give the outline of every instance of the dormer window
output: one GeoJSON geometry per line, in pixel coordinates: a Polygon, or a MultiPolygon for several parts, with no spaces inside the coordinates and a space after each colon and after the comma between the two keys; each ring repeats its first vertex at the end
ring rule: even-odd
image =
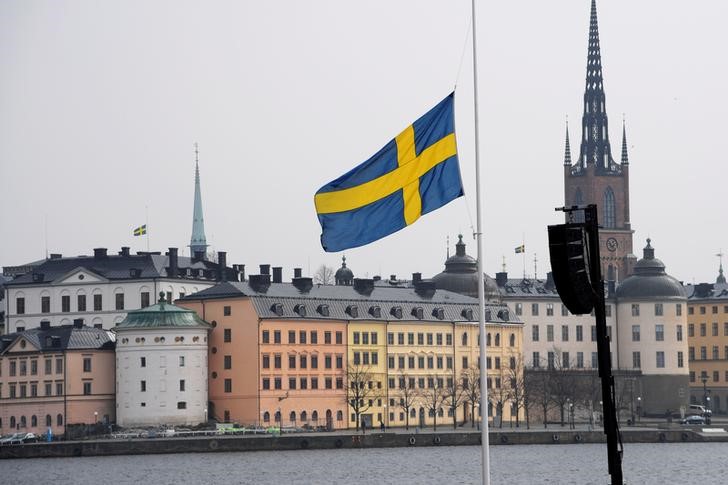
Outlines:
{"type": "MultiPolygon", "coordinates": [[[[358,307],[355,305],[348,305],[345,312],[353,318],[357,318],[358,316],[358,307]]],[[[370,312],[371,314],[371,309],[370,312]]]]}
{"type": "Polygon", "coordinates": [[[306,306],[303,304],[299,304],[295,305],[294,310],[299,316],[304,317],[305,317],[307,313],[306,310],[306,306]]]}
{"type": "Polygon", "coordinates": [[[440,320],[443,320],[444,318],[444,309],[442,308],[434,308],[431,315],[440,320]]]}
{"type": "Polygon", "coordinates": [[[283,314],[283,305],[279,303],[273,303],[275,304],[271,305],[270,310],[278,316],[282,316],[283,314]]]}
{"type": "Polygon", "coordinates": [[[402,309],[400,306],[396,306],[391,308],[390,313],[393,316],[398,319],[401,319],[403,314],[402,313],[402,309]]]}
{"type": "Polygon", "coordinates": [[[329,311],[329,306],[326,304],[322,304],[317,307],[317,311],[320,315],[325,316],[329,316],[330,312],[329,311]]]}
{"type": "Polygon", "coordinates": [[[466,308],[461,311],[461,316],[467,320],[472,321],[473,319],[473,310],[470,308],[466,308]]]}
{"type": "Polygon", "coordinates": [[[369,310],[370,315],[371,315],[375,318],[380,318],[381,316],[381,308],[378,306],[371,306],[369,310]]]}
{"type": "Polygon", "coordinates": [[[422,320],[423,318],[423,311],[422,307],[416,307],[412,309],[411,314],[417,318],[417,319],[422,320]]]}

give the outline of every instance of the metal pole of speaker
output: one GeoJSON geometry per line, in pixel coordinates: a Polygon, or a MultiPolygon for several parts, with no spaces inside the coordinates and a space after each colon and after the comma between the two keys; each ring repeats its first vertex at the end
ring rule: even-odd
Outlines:
{"type": "Polygon", "coordinates": [[[612,485],[623,485],[622,460],[622,444],[617,421],[614,391],[614,380],[612,372],[610,349],[610,341],[607,329],[604,290],[604,283],[602,279],[599,246],[597,205],[591,204],[584,208],[585,220],[585,227],[588,238],[588,245],[589,267],[592,285],[596,301],[594,306],[596,326],[599,375],[601,380],[604,421],[604,430],[607,439],[608,457],[608,469],[612,479],[612,485]]]}

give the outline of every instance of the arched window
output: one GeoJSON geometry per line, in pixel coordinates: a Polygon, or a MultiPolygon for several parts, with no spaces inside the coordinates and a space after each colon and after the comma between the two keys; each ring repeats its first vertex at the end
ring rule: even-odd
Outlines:
{"type": "Polygon", "coordinates": [[[438,417],[442,417],[441,418],[444,416],[444,412],[443,408],[439,408],[438,411],[438,417]]]}
{"type": "Polygon", "coordinates": [[[467,347],[468,343],[467,333],[463,333],[462,336],[462,345],[467,347]]]}
{"type": "Polygon", "coordinates": [[[276,423],[280,423],[281,419],[281,415],[280,411],[276,411],[275,415],[275,419],[274,417],[276,423]]]}
{"type": "Polygon", "coordinates": [[[500,335],[501,334],[497,333],[495,335],[495,345],[496,347],[500,346],[500,335]]]}
{"type": "Polygon", "coordinates": [[[509,346],[514,347],[515,345],[515,334],[511,333],[509,339],[509,346]]]}
{"type": "Polygon", "coordinates": [[[608,265],[607,274],[607,280],[610,281],[616,281],[615,274],[615,270],[613,265],[611,264],[608,265]]]}
{"type": "Polygon", "coordinates": [[[269,423],[270,421],[270,413],[266,411],[263,415],[263,420],[265,423],[269,423]]]}
{"type": "Polygon", "coordinates": [[[63,426],[63,415],[59,413],[57,416],[57,426],[63,426]]]}
{"type": "Polygon", "coordinates": [[[31,427],[36,427],[38,426],[38,422],[37,417],[36,415],[32,415],[31,420],[31,427]]]}
{"type": "Polygon", "coordinates": [[[486,338],[486,346],[491,346],[492,341],[491,338],[491,333],[487,333],[486,338]]]}
{"type": "Polygon", "coordinates": [[[47,424],[44,424],[48,427],[52,426],[52,419],[51,415],[46,415],[45,422],[47,424]]]}
{"type": "Polygon", "coordinates": [[[416,418],[416,411],[413,407],[410,411],[410,417],[412,418],[416,418]]]}
{"type": "Polygon", "coordinates": [[[611,228],[616,227],[615,212],[615,202],[614,193],[611,188],[612,187],[607,187],[604,194],[604,216],[603,223],[604,227],[611,228]]]}
{"type": "Polygon", "coordinates": [[[315,409],[312,413],[312,420],[315,422],[319,421],[318,420],[318,413],[315,409]]]}
{"type": "Polygon", "coordinates": [[[300,413],[300,419],[302,422],[306,422],[308,420],[308,416],[306,411],[305,410],[300,413]]]}
{"type": "Polygon", "coordinates": [[[337,421],[343,421],[343,412],[340,410],[338,410],[337,413],[337,421]]]}
{"type": "Polygon", "coordinates": [[[10,426],[11,428],[15,428],[16,426],[16,418],[13,416],[11,416],[10,421],[10,426]]]}
{"type": "Polygon", "coordinates": [[[428,411],[429,417],[434,417],[435,413],[434,414],[434,409],[429,409],[428,411]]]}
{"type": "Polygon", "coordinates": [[[20,419],[20,427],[23,428],[27,427],[27,421],[25,416],[21,416],[20,419]]]}

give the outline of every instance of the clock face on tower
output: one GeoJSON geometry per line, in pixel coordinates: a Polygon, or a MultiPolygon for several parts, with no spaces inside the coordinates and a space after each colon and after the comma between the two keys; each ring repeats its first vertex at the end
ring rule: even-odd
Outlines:
{"type": "Polygon", "coordinates": [[[618,241],[614,238],[610,237],[606,242],[606,246],[609,251],[614,252],[618,247],[618,241]]]}

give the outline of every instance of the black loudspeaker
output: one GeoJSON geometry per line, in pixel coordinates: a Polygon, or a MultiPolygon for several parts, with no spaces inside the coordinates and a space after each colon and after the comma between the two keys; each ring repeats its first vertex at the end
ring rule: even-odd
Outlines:
{"type": "Polygon", "coordinates": [[[588,236],[585,230],[584,224],[576,223],[565,224],[548,226],[550,258],[554,282],[558,293],[562,301],[572,314],[586,314],[591,312],[596,302],[591,280],[589,268],[589,259],[588,236]]]}

